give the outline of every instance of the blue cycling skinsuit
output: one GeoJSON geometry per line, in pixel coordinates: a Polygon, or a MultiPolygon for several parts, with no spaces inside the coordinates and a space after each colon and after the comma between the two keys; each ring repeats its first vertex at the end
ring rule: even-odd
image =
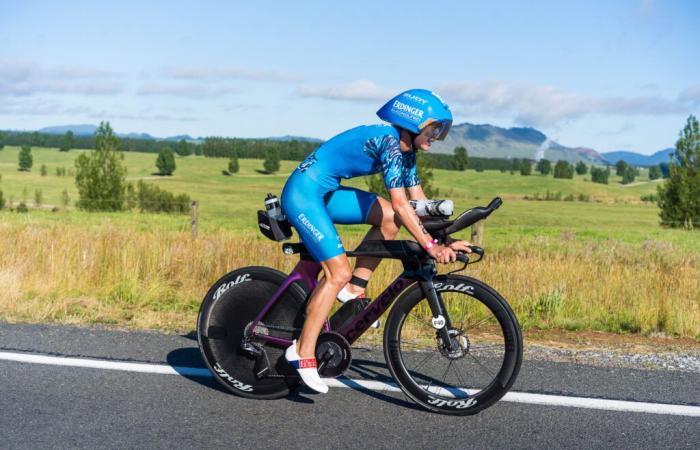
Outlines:
{"type": "Polygon", "coordinates": [[[372,125],[354,128],[334,137],[322,145],[302,162],[287,180],[281,196],[281,206],[290,223],[294,226],[308,250],[316,261],[324,261],[345,252],[334,224],[357,224],[366,223],[368,214],[377,198],[375,194],[340,185],[340,180],[382,172],[387,189],[416,186],[420,183],[416,173],[416,151],[401,152],[399,144],[399,130],[392,125],[372,125]]]}

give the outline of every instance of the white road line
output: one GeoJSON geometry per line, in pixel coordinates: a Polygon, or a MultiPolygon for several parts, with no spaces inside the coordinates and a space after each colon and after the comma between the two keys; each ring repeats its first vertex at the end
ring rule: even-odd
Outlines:
{"type": "MultiPolygon", "coordinates": [[[[629,401],[587,398],[556,395],[515,392],[509,392],[500,401],[541,405],[570,407],[616,411],[700,417],[700,406],[695,406],[629,401]]],[[[39,364],[136,372],[203,377],[212,377],[208,368],[176,366],[157,364],[123,362],[92,359],[49,356],[28,353],[0,352],[0,360],[39,364]]],[[[371,380],[340,378],[336,379],[328,378],[323,380],[331,387],[362,389],[384,392],[400,392],[400,388],[396,384],[371,380]]]]}

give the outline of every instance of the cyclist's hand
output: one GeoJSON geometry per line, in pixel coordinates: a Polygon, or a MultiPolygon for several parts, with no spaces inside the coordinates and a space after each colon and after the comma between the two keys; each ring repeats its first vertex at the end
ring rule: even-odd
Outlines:
{"type": "Polygon", "coordinates": [[[463,240],[456,240],[449,243],[449,247],[453,250],[457,252],[470,253],[472,252],[470,246],[473,245],[471,242],[463,240]]]}
{"type": "Polygon", "coordinates": [[[437,245],[428,250],[428,252],[431,256],[440,263],[447,263],[456,261],[456,255],[455,251],[451,248],[447,246],[441,245],[437,245]]]}

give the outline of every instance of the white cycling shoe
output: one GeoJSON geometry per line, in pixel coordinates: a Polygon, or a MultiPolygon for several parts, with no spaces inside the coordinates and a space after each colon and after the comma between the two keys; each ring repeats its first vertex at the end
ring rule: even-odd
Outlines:
{"type": "Polygon", "coordinates": [[[292,345],[286,349],[285,354],[286,359],[298,372],[304,384],[313,390],[320,393],[327,393],[329,388],[320,377],[317,370],[317,363],[316,358],[301,358],[296,351],[296,340],[294,340],[292,345]]]}

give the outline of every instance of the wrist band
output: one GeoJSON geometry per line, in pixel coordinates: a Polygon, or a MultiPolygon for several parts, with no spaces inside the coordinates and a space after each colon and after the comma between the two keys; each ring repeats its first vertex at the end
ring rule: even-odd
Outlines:
{"type": "Polygon", "coordinates": [[[423,248],[426,250],[432,249],[438,242],[437,239],[433,239],[424,245],[423,248]]]}

